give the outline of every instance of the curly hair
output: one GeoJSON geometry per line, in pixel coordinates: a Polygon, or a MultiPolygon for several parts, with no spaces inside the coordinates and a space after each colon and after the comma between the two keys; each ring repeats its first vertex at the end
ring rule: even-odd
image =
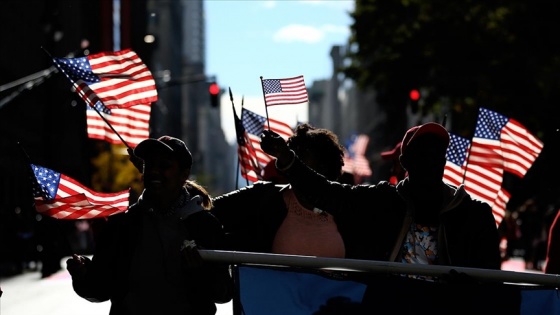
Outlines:
{"type": "Polygon", "coordinates": [[[296,153],[301,160],[316,171],[330,180],[336,180],[341,176],[344,163],[343,159],[344,155],[344,148],[339,142],[337,135],[333,132],[327,129],[321,128],[317,128],[307,123],[296,126],[294,135],[288,138],[287,143],[290,148],[296,153]]]}

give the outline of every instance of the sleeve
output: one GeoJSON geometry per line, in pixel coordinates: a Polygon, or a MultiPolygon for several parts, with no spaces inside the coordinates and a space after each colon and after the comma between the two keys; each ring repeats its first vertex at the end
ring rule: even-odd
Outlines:
{"type": "Polygon", "coordinates": [[[213,205],[211,212],[219,221],[223,226],[225,233],[230,233],[234,231],[244,230],[250,223],[251,218],[256,214],[251,210],[255,207],[249,207],[250,203],[254,203],[258,199],[259,186],[264,186],[261,184],[257,184],[245,187],[217,197],[213,199],[213,205]]]}
{"type": "MultiPolygon", "coordinates": [[[[198,270],[192,274],[193,279],[201,289],[201,292],[215,303],[227,303],[232,299],[234,288],[233,281],[228,263],[207,262],[198,270]]],[[[187,227],[200,249],[206,249],[221,250],[225,248],[225,243],[224,232],[221,225],[214,215],[207,211],[203,211],[188,218],[187,227]]]]}
{"type": "Polygon", "coordinates": [[[313,202],[316,207],[329,213],[336,217],[339,216],[348,216],[361,215],[357,212],[367,209],[363,206],[381,202],[379,191],[381,191],[377,185],[354,185],[344,184],[334,181],[330,181],[326,178],[303,163],[299,158],[295,157],[290,167],[283,170],[283,174],[287,177],[294,190],[304,195],[313,202]]]}
{"type": "Polygon", "coordinates": [[[117,278],[112,273],[115,269],[112,257],[116,257],[116,244],[120,243],[116,232],[121,229],[116,227],[116,223],[122,219],[123,214],[106,222],[96,243],[94,254],[92,260],[86,263],[87,268],[84,276],[72,276],[72,283],[74,291],[81,297],[91,302],[103,302],[110,299],[112,290],[115,286],[114,280],[117,278]]]}
{"type": "Polygon", "coordinates": [[[480,227],[479,233],[475,233],[478,235],[478,241],[474,242],[478,249],[478,254],[473,256],[473,267],[498,270],[501,269],[501,258],[499,246],[500,241],[500,237],[498,229],[491,207],[485,202],[473,200],[475,204],[476,209],[479,214],[477,222],[472,222],[473,226],[479,225],[480,227]]]}
{"type": "Polygon", "coordinates": [[[277,210],[281,207],[277,205],[282,202],[279,192],[283,186],[278,186],[271,182],[258,182],[253,185],[222,195],[213,199],[213,207],[211,211],[222,225],[225,233],[227,249],[231,250],[250,251],[267,251],[268,238],[272,237],[266,231],[276,230],[275,225],[280,223],[284,216],[277,210]]]}

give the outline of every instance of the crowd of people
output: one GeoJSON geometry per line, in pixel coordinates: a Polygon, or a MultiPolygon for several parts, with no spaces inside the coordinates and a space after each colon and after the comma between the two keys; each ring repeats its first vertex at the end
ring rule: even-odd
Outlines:
{"type": "MultiPolygon", "coordinates": [[[[521,254],[529,269],[541,269],[548,273],[560,273],[560,259],[554,249],[560,238],[560,220],[554,212],[548,225],[535,220],[536,204],[531,199],[516,211],[508,214],[498,229],[489,205],[471,198],[464,188],[446,184],[442,179],[450,137],[448,131],[440,124],[428,123],[410,128],[395,148],[382,154],[383,158],[393,162],[391,178],[375,184],[352,184],[343,180],[344,148],[332,131],[307,124],[297,126],[293,135],[286,140],[268,129],[261,136],[261,148],[276,161],[267,167],[268,179],[219,196],[211,196],[204,187],[189,178],[193,161],[191,153],[182,140],[167,136],[145,140],[129,152],[131,161],[143,174],[144,191],[127,212],[111,216],[97,233],[94,244],[82,244],[92,248],[93,259],[75,252],[65,265],[72,277],[74,290],[80,296],[92,302],[111,301],[111,314],[163,313],[168,314],[216,314],[216,304],[232,301],[235,289],[231,268],[227,263],[209,262],[202,259],[197,249],[213,249],[395,262],[399,263],[467,267],[499,270],[503,260],[515,256],[514,246],[525,249],[521,254]],[[503,239],[508,239],[508,248],[504,249],[503,239]]],[[[363,311],[394,305],[413,309],[421,302],[413,291],[428,287],[448,302],[435,304],[426,310],[430,314],[446,313],[460,305],[466,310],[476,305],[456,304],[471,299],[493,303],[486,291],[472,290],[468,299],[449,288],[435,285],[461,283],[461,287],[479,282],[465,275],[452,274],[440,277],[407,274],[359,278],[368,285],[362,303],[363,311]],[[406,279],[406,286],[397,285],[406,279]]],[[[91,227],[81,226],[81,232],[91,231],[91,227]]],[[[503,304],[495,305],[504,312],[503,304]]],[[[513,301],[521,301],[515,295],[513,301]]]]}

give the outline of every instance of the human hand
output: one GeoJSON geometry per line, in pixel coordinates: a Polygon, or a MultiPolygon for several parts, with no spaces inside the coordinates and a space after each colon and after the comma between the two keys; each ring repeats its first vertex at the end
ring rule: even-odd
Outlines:
{"type": "Polygon", "coordinates": [[[275,157],[281,161],[286,161],[291,159],[292,155],[291,151],[286,142],[281,136],[273,131],[269,130],[264,130],[261,136],[261,147],[264,152],[270,155],[275,157]]]}
{"type": "Polygon", "coordinates": [[[190,241],[189,240],[185,240],[181,249],[181,253],[185,262],[187,269],[196,269],[201,267],[204,263],[203,259],[200,254],[197,246],[194,240],[190,241]]]}
{"type": "Polygon", "coordinates": [[[87,266],[91,261],[90,259],[84,256],[80,256],[75,254],[73,254],[71,258],[69,258],[66,262],[67,266],[67,270],[68,270],[72,277],[84,277],[87,271],[87,266]]]}

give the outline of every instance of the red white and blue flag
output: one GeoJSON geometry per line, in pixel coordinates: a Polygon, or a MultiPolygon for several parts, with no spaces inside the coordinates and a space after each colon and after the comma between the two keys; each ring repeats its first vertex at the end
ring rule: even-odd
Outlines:
{"type": "Polygon", "coordinates": [[[238,157],[240,168],[240,172],[242,177],[250,181],[255,182],[261,179],[262,168],[257,159],[257,155],[255,149],[252,144],[240,118],[236,114],[235,108],[233,108],[234,120],[236,132],[236,136],[238,147],[238,157]]]}
{"type": "Polygon", "coordinates": [[[356,180],[358,180],[362,177],[370,177],[372,173],[369,162],[366,157],[366,150],[369,143],[369,136],[363,134],[358,135],[353,135],[350,140],[345,150],[343,159],[344,163],[342,170],[347,173],[353,174],[356,180]]]}
{"type": "Polygon", "coordinates": [[[51,217],[59,219],[88,219],[105,217],[122,212],[127,211],[129,204],[129,190],[113,193],[101,193],[91,190],[72,178],[48,168],[31,164],[31,169],[33,176],[33,193],[35,205],[38,212],[51,217]]]}
{"type": "Polygon", "coordinates": [[[506,171],[511,173],[523,179],[523,177],[539,155],[543,147],[543,143],[531,134],[525,127],[515,120],[484,108],[480,108],[470,153],[469,164],[490,166],[491,167],[501,167],[506,171]]]}
{"type": "Polygon", "coordinates": [[[457,186],[464,184],[466,191],[470,194],[473,199],[477,199],[488,203],[492,208],[497,226],[501,222],[505,214],[507,201],[509,200],[509,194],[506,190],[502,188],[503,176],[503,168],[494,166],[472,164],[467,160],[471,143],[469,140],[454,134],[450,132],[450,143],[446,155],[446,162],[443,179],[447,183],[457,186]]]}
{"type": "MultiPolygon", "coordinates": [[[[245,132],[244,148],[242,148],[243,153],[242,157],[243,165],[247,166],[247,171],[243,177],[249,179],[247,180],[256,181],[262,179],[262,171],[266,165],[274,159],[274,158],[263,151],[260,145],[261,138],[260,138],[263,131],[270,126],[270,130],[275,132],[286,140],[293,134],[293,130],[288,124],[278,120],[269,118],[269,119],[245,108],[242,108],[241,119],[242,126],[245,132]],[[255,174],[249,173],[252,169],[255,174]]],[[[239,143],[239,136],[238,138],[238,145],[239,143]]]]}
{"type": "Polygon", "coordinates": [[[454,134],[450,132],[450,142],[446,154],[446,163],[444,173],[443,180],[448,183],[455,186],[459,186],[463,183],[466,163],[470,142],[469,140],[454,134]]]}
{"type": "Polygon", "coordinates": [[[131,107],[110,109],[104,107],[102,103],[98,102],[96,106],[98,113],[90,106],[87,106],[86,114],[87,122],[87,133],[89,138],[107,141],[112,144],[120,144],[122,140],[116,135],[119,134],[128,145],[133,148],[137,146],[142,141],[149,137],[149,125],[151,109],[151,105],[136,105],[131,107]],[[101,114],[109,124],[107,124],[100,116],[101,114]],[[108,126],[110,125],[115,129],[116,133],[108,126]]]}
{"type": "Polygon", "coordinates": [[[111,52],[104,52],[83,57],[71,58],[53,58],[54,63],[60,71],[64,73],[72,83],[76,91],[84,101],[92,107],[99,102],[109,109],[130,107],[136,105],[149,105],[158,99],[155,82],[150,71],[134,51],[126,49],[121,51],[111,52]]]}
{"type": "Polygon", "coordinates": [[[265,98],[265,106],[281,105],[308,103],[308,95],[303,75],[291,78],[275,79],[263,79],[262,82],[263,91],[265,98]]]}
{"type": "Polygon", "coordinates": [[[491,206],[497,224],[499,225],[505,215],[507,203],[512,195],[502,186],[504,172],[509,172],[523,178],[543,149],[543,143],[535,137],[524,127],[516,121],[484,108],[480,108],[474,135],[472,141],[450,133],[450,144],[447,151],[444,175],[444,181],[456,186],[464,184],[467,192],[474,198],[486,202],[491,206]]]}

